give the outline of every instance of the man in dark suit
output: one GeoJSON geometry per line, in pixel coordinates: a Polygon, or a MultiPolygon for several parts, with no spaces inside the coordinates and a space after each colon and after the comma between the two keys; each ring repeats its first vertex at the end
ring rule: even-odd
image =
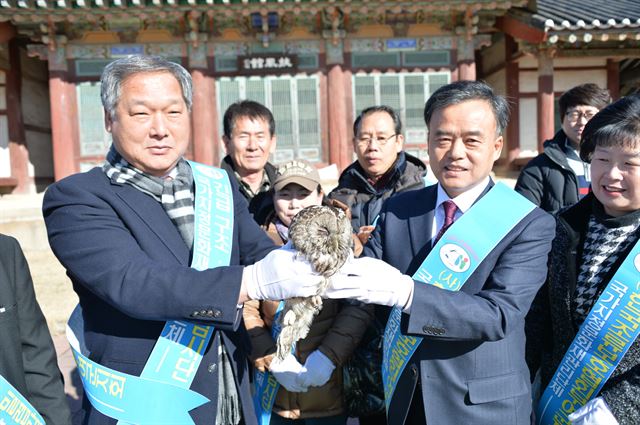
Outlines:
{"type": "MultiPolygon", "coordinates": [[[[233,213],[230,265],[200,271],[190,267],[194,243],[194,205],[196,199],[193,171],[183,158],[190,139],[191,77],[181,66],[158,57],[132,56],[112,62],[106,67],[101,78],[101,97],[105,112],[105,124],[114,141],[103,167],[69,177],[49,187],[44,198],[43,211],[51,247],[65,268],[79,297],[84,327],[83,337],[90,359],[108,368],[139,377],[166,320],[195,321],[216,328],[189,388],[211,400],[189,412],[196,424],[254,424],[256,420],[251,400],[246,358],[250,341],[242,323],[242,303],[249,299],[284,299],[294,296],[309,296],[315,293],[319,279],[312,275],[310,264],[295,258],[295,253],[286,249],[275,250],[271,241],[253,220],[233,178],[230,178],[233,213]]],[[[83,401],[84,423],[114,423],[115,419],[102,415],[85,396],[83,401]]],[[[215,191],[213,204],[220,198],[215,191]]]]}
{"type": "Polygon", "coordinates": [[[48,425],[69,425],[71,421],[69,408],[66,401],[61,374],[58,368],[54,346],[44,317],[35,297],[31,276],[26,260],[18,243],[14,238],[0,234],[0,375],[4,378],[32,404],[48,425]]]}
{"type": "MultiPolygon", "coordinates": [[[[452,201],[456,204],[454,219],[459,218],[494,187],[490,175],[494,161],[500,157],[503,141],[501,134],[508,122],[508,105],[483,82],[461,81],[439,88],[425,105],[425,119],[429,132],[430,164],[438,181],[437,185],[398,195],[386,203],[370,242],[365,247],[365,255],[383,260],[368,258],[355,259],[342,270],[345,274],[335,278],[330,297],[342,296],[403,309],[401,328],[403,334],[424,338],[401,373],[387,415],[391,424],[489,424],[522,425],[530,423],[531,403],[529,377],[524,355],[525,342],[524,320],[533,299],[546,277],[546,261],[554,231],[554,220],[536,207],[503,237],[469,277],[459,291],[451,291],[410,279],[430,252],[446,222],[445,201],[452,201]]],[[[495,205],[495,221],[501,220],[500,211],[510,205],[495,205]]],[[[473,248],[474,240],[465,241],[473,248]]]]}

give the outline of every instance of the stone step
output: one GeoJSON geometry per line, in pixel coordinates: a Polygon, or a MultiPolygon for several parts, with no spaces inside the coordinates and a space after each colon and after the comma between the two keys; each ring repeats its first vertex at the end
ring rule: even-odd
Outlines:
{"type": "Polygon", "coordinates": [[[43,194],[20,195],[5,195],[0,198],[0,233],[6,234],[15,237],[20,243],[24,250],[48,250],[49,248],[41,208],[42,204],[43,194]]]}

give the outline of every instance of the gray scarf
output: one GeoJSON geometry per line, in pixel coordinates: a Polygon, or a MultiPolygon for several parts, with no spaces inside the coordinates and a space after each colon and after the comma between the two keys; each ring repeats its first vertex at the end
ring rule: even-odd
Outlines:
{"type": "MultiPolygon", "coordinates": [[[[151,196],[160,203],[178,230],[190,250],[193,246],[194,234],[194,200],[193,177],[191,168],[183,158],[179,160],[177,166],[177,175],[173,178],[164,179],[148,175],[129,164],[115,149],[112,144],[102,168],[112,182],[130,185],[138,190],[151,196]]],[[[218,400],[215,421],[216,425],[224,425],[239,424],[241,417],[240,404],[230,360],[221,339],[219,344],[218,393],[218,400]]]]}
{"type": "Polygon", "coordinates": [[[156,199],[162,206],[178,230],[188,247],[192,249],[194,234],[194,205],[193,178],[191,169],[184,159],[180,159],[177,164],[177,175],[173,178],[161,178],[148,175],[129,164],[115,149],[112,144],[102,168],[105,173],[113,182],[121,184],[128,184],[156,199]]]}

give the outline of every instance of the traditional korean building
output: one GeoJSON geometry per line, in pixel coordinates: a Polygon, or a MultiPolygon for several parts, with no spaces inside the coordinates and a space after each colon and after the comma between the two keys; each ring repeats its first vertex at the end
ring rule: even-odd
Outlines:
{"type": "Polygon", "coordinates": [[[526,0],[376,1],[350,0],[0,0],[1,41],[0,64],[0,184],[2,191],[24,192],[40,190],[51,182],[100,163],[111,141],[103,126],[103,113],[99,99],[99,75],[106,64],[116,58],[137,53],[161,55],[184,65],[191,73],[194,81],[193,138],[189,154],[195,160],[216,165],[223,154],[221,140],[221,117],[229,104],[244,97],[260,101],[273,110],[277,125],[277,150],[272,161],[279,163],[292,158],[305,158],[320,165],[337,164],[340,170],[352,161],[351,129],[354,115],[366,106],[385,103],[401,111],[406,133],[407,150],[426,160],[426,132],[422,116],[425,101],[436,88],[456,79],[476,79],[476,53],[490,42],[497,18],[514,6],[525,6],[526,0]]]}
{"type": "Polygon", "coordinates": [[[565,91],[577,85],[589,82],[608,89],[615,100],[640,86],[640,2],[636,0],[615,0],[611,1],[585,0],[578,2],[567,0],[538,0],[528,2],[527,7],[515,7],[497,20],[496,27],[499,31],[492,40],[492,44],[480,54],[482,66],[477,70],[483,78],[512,100],[512,118],[507,133],[508,148],[503,162],[516,169],[523,165],[541,150],[543,141],[552,137],[560,126],[560,119],[557,113],[557,99],[565,91]]]}
{"type": "Polygon", "coordinates": [[[187,67],[194,80],[193,135],[188,155],[197,161],[217,165],[222,156],[221,119],[228,104],[245,97],[265,103],[274,113],[277,124],[277,148],[272,162],[279,163],[292,158],[305,158],[319,165],[336,164],[341,170],[352,161],[351,128],[354,117],[362,108],[375,104],[387,104],[402,112],[407,150],[427,162],[426,131],[422,116],[425,100],[441,85],[460,79],[485,79],[513,101],[514,111],[502,164],[515,166],[536,153],[541,140],[554,132],[554,99],[572,85],[589,80],[610,88],[616,96],[637,78],[640,6],[635,0],[608,2],[585,0],[578,7],[567,0],[542,1],[510,0],[0,0],[0,193],[42,191],[50,182],[101,163],[111,139],[104,129],[98,79],[105,65],[118,57],[138,53],[162,55],[187,67]]]}

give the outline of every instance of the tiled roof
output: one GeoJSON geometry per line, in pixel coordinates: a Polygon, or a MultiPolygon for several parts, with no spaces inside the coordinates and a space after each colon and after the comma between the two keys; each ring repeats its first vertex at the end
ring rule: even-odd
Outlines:
{"type": "Polygon", "coordinates": [[[580,1],[570,0],[537,0],[537,11],[533,13],[532,18],[533,22],[539,25],[547,31],[572,31],[635,28],[640,28],[640,0],[584,0],[580,1]]]}
{"type": "Polygon", "coordinates": [[[522,5],[525,0],[389,0],[252,0],[0,0],[0,9],[17,11],[32,10],[55,10],[60,9],[125,7],[156,6],[161,6],[165,5],[174,6],[217,5],[229,7],[260,7],[266,4],[283,6],[294,5],[303,7],[308,6],[344,6],[359,7],[364,6],[377,8],[382,7],[392,8],[415,7],[422,7],[426,12],[435,11],[443,11],[471,7],[488,10],[499,9],[504,10],[514,5],[522,5]]]}

